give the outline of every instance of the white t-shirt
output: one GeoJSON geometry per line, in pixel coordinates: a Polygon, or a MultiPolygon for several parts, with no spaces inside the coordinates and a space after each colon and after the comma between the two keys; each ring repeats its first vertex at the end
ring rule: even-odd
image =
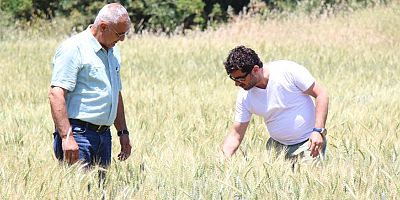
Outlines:
{"type": "Polygon", "coordinates": [[[291,145],[299,143],[309,138],[315,123],[315,106],[310,96],[303,93],[315,82],[314,78],[305,67],[291,61],[280,60],[269,63],[263,67],[269,69],[269,80],[266,89],[255,87],[247,91],[241,88],[237,95],[235,122],[249,122],[253,113],[263,117],[266,126],[271,138],[285,145],[291,145]]]}

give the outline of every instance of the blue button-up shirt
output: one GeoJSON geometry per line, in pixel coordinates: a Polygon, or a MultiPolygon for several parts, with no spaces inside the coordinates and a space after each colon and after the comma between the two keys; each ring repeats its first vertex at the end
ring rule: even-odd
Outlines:
{"type": "Polygon", "coordinates": [[[57,86],[68,90],[66,101],[68,116],[69,118],[80,119],[98,125],[112,125],[116,117],[119,92],[122,88],[120,76],[120,65],[121,61],[119,51],[116,47],[106,50],[99,43],[88,28],[84,31],[74,36],[63,42],[56,52],[52,62],[53,68],[53,73],[51,83],[52,86],[57,86]]]}

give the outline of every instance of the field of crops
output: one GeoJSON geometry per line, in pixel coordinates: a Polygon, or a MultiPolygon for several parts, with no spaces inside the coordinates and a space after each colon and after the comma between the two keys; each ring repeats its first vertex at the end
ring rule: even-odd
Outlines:
{"type": "Polygon", "coordinates": [[[115,130],[113,128],[113,161],[107,175],[107,183],[103,190],[97,187],[97,171],[83,172],[78,165],[70,167],[59,165],[52,151],[52,134],[54,129],[47,96],[51,75],[51,59],[59,43],[67,37],[23,34],[1,40],[0,63],[0,199],[98,199],[104,196],[108,199],[398,199],[400,195],[400,4],[394,4],[384,7],[361,10],[332,17],[311,18],[307,17],[290,17],[285,20],[269,20],[261,22],[255,19],[244,17],[214,30],[202,32],[194,31],[182,36],[133,35],[120,45],[123,62],[121,70],[126,117],[131,136],[133,152],[128,161],[120,162],[116,159],[120,149],[115,130]],[[301,166],[295,172],[283,157],[266,151],[265,144],[269,137],[261,118],[254,116],[241,146],[233,158],[225,159],[220,155],[219,146],[232,124],[237,88],[227,76],[222,63],[232,48],[241,44],[254,48],[264,62],[281,59],[293,60],[307,67],[319,82],[327,88],[330,96],[330,108],[327,122],[328,136],[327,158],[321,167],[301,166]]]}

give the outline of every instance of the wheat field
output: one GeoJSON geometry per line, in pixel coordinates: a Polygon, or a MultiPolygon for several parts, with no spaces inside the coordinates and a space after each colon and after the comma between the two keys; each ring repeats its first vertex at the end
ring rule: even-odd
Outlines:
{"type": "Polygon", "coordinates": [[[394,3],[389,5],[344,13],[334,17],[311,18],[299,15],[285,19],[260,21],[254,18],[244,16],[218,28],[202,32],[192,31],[185,35],[168,36],[147,34],[134,35],[120,44],[123,62],[122,70],[123,92],[127,122],[131,135],[133,150],[131,157],[125,162],[120,162],[115,158],[120,151],[116,133],[113,127],[113,161],[107,173],[107,184],[102,188],[97,187],[98,181],[97,170],[83,172],[79,165],[69,166],[59,165],[52,151],[52,139],[53,127],[47,95],[51,76],[51,60],[56,48],[66,36],[21,33],[0,41],[0,72],[1,76],[0,93],[0,199],[121,199],[400,199],[400,41],[400,4],[394,3]],[[307,67],[320,83],[327,88],[330,96],[330,105],[327,123],[328,135],[327,157],[321,167],[301,166],[295,170],[279,155],[266,151],[265,144],[269,137],[261,118],[254,116],[241,146],[235,156],[229,159],[221,157],[219,147],[233,121],[235,97],[238,89],[226,74],[222,63],[231,49],[240,44],[253,48],[264,62],[281,59],[293,60],[307,67]]]}

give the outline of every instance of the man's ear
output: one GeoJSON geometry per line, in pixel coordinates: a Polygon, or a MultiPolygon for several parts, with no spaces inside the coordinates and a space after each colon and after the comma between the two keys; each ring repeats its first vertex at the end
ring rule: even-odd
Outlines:
{"type": "Polygon", "coordinates": [[[102,21],[102,23],[101,21],[99,27],[101,32],[103,32],[107,30],[108,28],[108,24],[106,22],[102,21]]]}
{"type": "Polygon", "coordinates": [[[256,73],[260,70],[259,66],[257,65],[255,65],[252,70],[256,73]]]}

